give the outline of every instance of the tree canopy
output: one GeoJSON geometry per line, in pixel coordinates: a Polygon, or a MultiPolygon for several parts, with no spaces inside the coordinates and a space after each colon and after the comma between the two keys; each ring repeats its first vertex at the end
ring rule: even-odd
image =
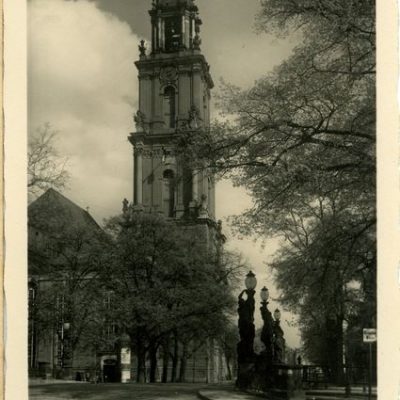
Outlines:
{"type": "MultiPolygon", "coordinates": [[[[235,184],[246,188],[254,200],[254,206],[233,220],[239,232],[267,237],[276,236],[284,239],[281,249],[270,264],[274,268],[277,286],[281,291],[281,300],[286,307],[298,313],[304,342],[317,344],[311,333],[331,331],[336,344],[334,369],[341,363],[342,321],[349,318],[358,300],[371,305],[366,324],[375,324],[376,226],[375,82],[375,6],[373,1],[318,0],[263,0],[255,23],[259,31],[284,36],[296,33],[302,39],[289,58],[246,90],[224,83],[219,98],[219,106],[225,119],[215,123],[207,133],[182,138],[178,144],[189,163],[198,153],[208,167],[232,179],[235,184]],[[327,329],[333,322],[335,329],[327,329]]],[[[319,351],[321,363],[324,359],[324,352],[319,351]]]]}
{"type": "Polygon", "coordinates": [[[47,122],[29,136],[28,145],[28,188],[29,194],[35,195],[50,188],[60,189],[64,188],[69,178],[69,174],[66,169],[67,159],[59,155],[56,149],[55,144],[57,133],[47,122]]]}
{"type": "Polygon", "coordinates": [[[104,272],[109,288],[113,292],[114,304],[114,318],[119,321],[119,327],[131,337],[133,347],[138,358],[138,380],[143,379],[145,357],[148,353],[151,363],[150,379],[154,381],[154,376],[157,360],[156,354],[159,348],[163,350],[163,360],[167,365],[171,350],[173,357],[173,370],[171,380],[175,379],[179,345],[185,350],[184,357],[188,355],[187,344],[197,342],[204,345],[209,338],[216,338],[223,332],[234,302],[228,283],[233,271],[228,275],[220,252],[208,247],[201,237],[201,232],[192,232],[193,227],[180,226],[156,214],[131,212],[109,219],[107,230],[114,239],[112,254],[113,260],[104,272]]]}

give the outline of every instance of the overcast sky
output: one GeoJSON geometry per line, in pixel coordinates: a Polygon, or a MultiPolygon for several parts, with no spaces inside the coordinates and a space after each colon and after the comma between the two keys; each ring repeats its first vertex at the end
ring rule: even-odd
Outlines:
{"type": "MultiPolygon", "coordinates": [[[[140,39],[150,40],[150,18],[148,14],[152,0],[28,0],[28,119],[30,132],[48,121],[58,133],[58,153],[69,158],[68,168],[71,174],[71,182],[64,194],[83,208],[89,207],[90,213],[101,223],[103,219],[120,212],[123,198],[133,199],[132,148],[126,138],[134,128],[132,115],[137,111],[138,92],[137,73],[133,62],[138,59],[138,44],[140,39]]],[[[197,0],[203,22],[201,35],[203,52],[211,66],[211,72],[217,87],[220,79],[244,87],[249,87],[259,78],[289,56],[295,44],[295,39],[282,41],[265,34],[257,35],[253,29],[254,18],[259,6],[259,0],[197,0]]],[[[260,288],[265,285],[270,288],[272,297],[276,296],[270,273],[265,264],[277,248],[277,241],[267,241],[265,249],[251,239],[240,239],[233,237],[226,222],[225,231],[230,240],[228,247],[240,250],[249,261],[258,278],[260,288]]],[[[229,181],[217,184],[217,217],[225,221],[229,215],[238,214],[251,205],[251,199],[241,188],[233,188],[229,181]]],[[[289,345],[298,346],[300,341],[293,330],[283,323],[289,345]]],[[[289,314],[283,313],[283,319],[292,319],[289,314]]],[[[257,326],[262,326],[257,311],[257,326]]],[[[276,303],[271,300],[271,309],[275,309],[276,303]]]]}

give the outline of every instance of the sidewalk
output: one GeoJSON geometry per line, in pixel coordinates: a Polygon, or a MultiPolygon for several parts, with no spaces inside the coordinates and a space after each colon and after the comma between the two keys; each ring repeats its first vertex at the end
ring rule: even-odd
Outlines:
{"type": "MultiPolygon", "coordinates": [[[[368,391],[364,391],[361,386],[351,386],[351,392],[350,397],[346,398],[345,395],[345,388],[341,387],[332,386],[325,389],[310,389],[306,390],[306,398],[312,400],[323,400],[328,399],[332,400],[337,399],[360,400],[368,399],[368,391]]],[[[377,388],[372,386],[371,397],[373,400],[377,400],[377,388]]]]}
{"type": "Polygon", "coordinates": [[[203,390],[198,393],[198,397],[202,400],[250,400],[261,399],[259,397],[241,392],[234,389],[230,390],[223,389],[219,390],[203,390]]]}
{"type": "MultiPolygon", "coordinates": [[[[352,394],[347,399],[343,388],[333,387],[328,389],[310,390],[305,391],[305,397],[301,397],[298,399],[315,400],[363,400],[368,398],[368,393],[363,393],[361,388],[352,388],[352,394]]],[[[209,389],[202,390],[198,393],[198,397],[202,400],[258,400],[263,397],[242,392],[232,387],[233,388],[209,389]]],[[[373,388],[372,393],[373,399],[376,399],[376,388],[373,388]]],[[[296,400],[296,398],[292,399],[296,400]]]]}
{"type": "Polygon", "coordinates": [[[51,378],[46,379],[40,378],[29,378],[28,383],[29,386],[43,385],[54,384],[61,384],[74,383],[78,384],[83,383],[88,383],[88,382],[72,380],[68,380],[51,378]]]}

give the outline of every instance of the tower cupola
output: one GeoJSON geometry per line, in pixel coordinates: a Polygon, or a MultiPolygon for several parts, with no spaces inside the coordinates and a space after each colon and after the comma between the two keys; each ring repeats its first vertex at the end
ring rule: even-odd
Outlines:
{"type": "Polygon", "coordinates": [[[154,0],[152,8],[149,12],[151,17],[152,29],[152,53],[171,53],[186,50],[199,50],[201,42],[199,34],[202,22],[198,15],[198,9],[193,0],[154,0]]]}

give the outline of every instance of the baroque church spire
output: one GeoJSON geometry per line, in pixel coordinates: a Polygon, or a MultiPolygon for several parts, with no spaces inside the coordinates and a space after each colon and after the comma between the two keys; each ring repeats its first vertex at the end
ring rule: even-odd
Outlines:
{"type": "Polygon", "coordinates": [[[139,73],[139,106],[134,116],[136,130],[128,137],[134,148],[134,202],[136,206],[159,212],[170,218],[185,218],[189,216],[202,219],[215,218],[214,205],[215,201],[214,178],[208,171],[194,171],[180,159],[175,147],[177,136],[184,134],[195,135],[210,127],[210,92],[214,85],[210,73],[210,67],[200,49],[200,27],[202,22],[199,16],[199,11],[193,0],[154,0],[152,8],[149,12],[151,18],[152,34],[151,46],[142,40],[139,45],[139,59],[135,64],[139,73]]]}

